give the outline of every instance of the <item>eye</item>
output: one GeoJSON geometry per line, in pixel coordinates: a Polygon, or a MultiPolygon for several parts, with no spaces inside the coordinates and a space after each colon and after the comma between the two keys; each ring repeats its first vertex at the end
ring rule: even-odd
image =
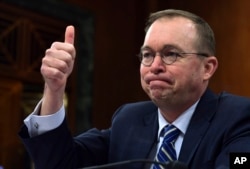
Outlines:
{"type": "Polygon", "coordinates": [[[153,53],[148,51],[145,51],[141,53],[142,58],[150,58],[154,57],[154,54],[153,53]]]}
{"type": "Polygon", "coordinates": [[[164,52],[163,55],[165,57],[180,57],[181,56],[178,52],[168,51],[169,52],[164,52]]]}

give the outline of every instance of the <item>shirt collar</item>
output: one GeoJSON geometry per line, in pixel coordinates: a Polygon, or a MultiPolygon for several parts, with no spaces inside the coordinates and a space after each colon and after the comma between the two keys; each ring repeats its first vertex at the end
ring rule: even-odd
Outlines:
{"type": "MultiPolygon", "coordinates": [[[[199,101],[199,100],[196,102],[190,107],[179,116],[172,124],[180,130],[183,135],[185,134],[190,121],[195,109],[196,108],[199,101]]],[[[158,109],[158,120],[159,124],[158,135],[158,139],[160,136],[161,130],[167,125],[169,124],[164,118],[160,112],[159,107],[158,109]]]]}

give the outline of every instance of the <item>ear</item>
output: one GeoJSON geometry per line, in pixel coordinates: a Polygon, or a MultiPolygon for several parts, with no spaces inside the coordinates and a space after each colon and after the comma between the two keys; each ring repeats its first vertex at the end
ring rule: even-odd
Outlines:
{"type": "Polygon", "coordinates": [[[218,61],[216,57],[214,56],[210,56],[204,59],[204,75],[203,79],[205,80],[209,80],[212,76],[216,70],[218,66],[218,61]]]}

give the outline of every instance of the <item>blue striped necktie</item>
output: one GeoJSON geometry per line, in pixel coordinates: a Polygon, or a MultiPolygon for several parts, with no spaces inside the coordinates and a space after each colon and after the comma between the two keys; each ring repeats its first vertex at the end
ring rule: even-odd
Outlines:
{"type": "MultiPolygon", "coordinates": [[[[155,159],[155,161],[162,162],[166,162],[173,161],[177,160],[176,153],[174,146],[174,144],[180,132],[174,125],[166,125],[161,132],[164,132],[162,133],[161,133],[164,137],[162,144],[157,155],[155,159]]],[[[160,166],[162,165],[154,164],[153,169],[163,169],[164,167],[160,166]]]]}

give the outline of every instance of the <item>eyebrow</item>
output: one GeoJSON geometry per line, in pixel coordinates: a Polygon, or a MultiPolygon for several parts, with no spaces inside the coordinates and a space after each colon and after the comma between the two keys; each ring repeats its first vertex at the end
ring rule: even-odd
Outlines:
{"type": "MultiPolygon", "coordinates": [[[[181,48],[176,45],[166,44],[167,45],[163,45],[163,48],[162,46],[161,50],[168,49],[170,50],[173,49],[180,51],[184,51],[180,49],[181,48]]],[[[140,50],[142,51],[143,50],[153,50],[154,51],[150,46],[146,45],[147,46],[142,46],[140,50]]]]}
{"type": "Polygon", "coordinates": [[[143,50],[147,50],[148,49],[152,50],[152,48],[148,46],[143,46],[139,49],[142,51],[143,50]]]}

